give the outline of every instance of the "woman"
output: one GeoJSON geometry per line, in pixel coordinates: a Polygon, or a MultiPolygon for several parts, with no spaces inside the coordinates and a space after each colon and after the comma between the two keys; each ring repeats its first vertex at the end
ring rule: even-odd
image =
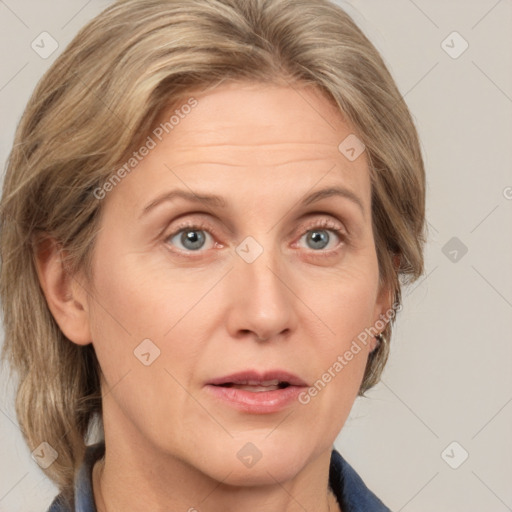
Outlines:
{"type": "Polygon", "coordinates": [[[34,92],[18,129],[5,178],[1,214],[1,292],[5,329],[4,355],[18,375],[17,415],[35,459],[61,490],[49,511],[223,510],[309,511],[388,511],[333,446],[356,397],[377,383],[388,355],[392,323],[400,304],[400,282],[417,279],[423,271],[425,174],[417,134],[410,114],[379,54],[345,12],[326,0],[129,0],[116,2],[86,26],[51,67],[34,92]]]}

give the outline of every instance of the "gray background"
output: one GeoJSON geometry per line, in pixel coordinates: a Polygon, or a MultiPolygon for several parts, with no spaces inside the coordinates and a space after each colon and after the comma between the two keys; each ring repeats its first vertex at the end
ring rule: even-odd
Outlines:
{"type": "MultiPolygon", "coordinates": [[[[404,290],[404,310],[399,315],[392,346],[392,354],[381,383],[363,399],[358,399],[336,445],[376,494],[395,511],[512,512],[512,342],[512,64],[512,2],[508,0],[353,0],[341,3],[381,52],[410,108],[420,133],[428,176],[428,217],[430,233],[426,256],[426,273],[421,281],[404,290]],[[466,51],[454,59],[466,40],[469,45],[466,51]]],[[[0,139],[0,161],[5,162],[12,143],[15,126],[38,79],[84,23],[109,4],[108,0],[0,0],[0,109],[3,128],[0,139]],[[45,60],[30,47],[43,31],[49,32],[60,47],[45,60]]],[[[4,369],[0,382],[0,512],[44,512],[57,491],[31,457],[15,421],[12,384],[6,381],[4,369]]]]}

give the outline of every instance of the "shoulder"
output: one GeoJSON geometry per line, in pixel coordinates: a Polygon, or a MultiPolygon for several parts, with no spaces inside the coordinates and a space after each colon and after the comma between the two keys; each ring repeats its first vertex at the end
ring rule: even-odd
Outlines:
{"type": "Polygon", "coordinates": [[[55,497],[47,512],[96,512],[92,486],[92,470],[94,463],[104,455],[105,449],[104,440],[96,444],[87,446],[84,458],[80,467],[75,475],[73,494],[74,503],[70,503],[65,500],[62,493],[55,497]]]}
{"type": "Polygon", "coordinates": [[[337,498],[343,512],[392,512],[384,504],[366,485],[362,479],[357,473],[335,448],[333,449],[331,455],[329,478],[330,486],[337,498]]]}

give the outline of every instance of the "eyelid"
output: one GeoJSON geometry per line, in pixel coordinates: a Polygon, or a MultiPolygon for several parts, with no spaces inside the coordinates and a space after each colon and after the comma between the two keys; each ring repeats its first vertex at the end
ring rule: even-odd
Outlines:
{"type": "Polygon", "coordinates": [[[305,222],[307,223],[300,226],[299,230],[304,232],[308,231],[312,229],[331,229],[346,234],[348,237],[348,232],[343,223],[337,220],[332,219],[331,217],[327,218],[325,217],[325,213],[323,214],[319,213],[314,215],[323,215],[324,217],[320,219],[316,218],[316,217],[305,222]]]}
{"type": "Polygon", "coordinates": [[[302,225],[299,231],[300,235],[296,242],[292,243],[295,248],[298,245],[300,241],[308,232],[316,230],[324,230],[334,232],[340,241],[334,249],[323,250],[305,249],[312,255],[320,257],[331,256],[339,250],[340,246],[349,242],[349,235],[343,224],[332,219],[323,218],[325,219],[310,220],[308,224],[302,225]]]}
{"type": "MultiPolygon", "coordinates": [[[[164,241],[166,242],[177,235],[181,232],[187,230],[193,231],[194,230],[207,232],[214,240],[214,246],[217,248],[222,248],[223,244],[219,243],[215,240],[219,238],[218,232],[210,225],[212,224],[202,220],[186,220],[174,227],[172,232],[164,235],[164,241]]],[[[181,249],[174,246],[173,250],[179,254],[194,255],[206,252],[206,250],[201,250],[194,251],[181,249]]]]}
{"type": "MultiPolygon", "coordinates": [[[[301,224],[295,231],[294,238],[298,236],[299,238],[293,242],[292,246],[296,247],[304,235],[315,229],[322,230],[328,230],[335,233],[340,240],[335,249],[323,250],[305,249],[318,256],[325,255],[331,255],[338,250],[340,245],[347,242],[349,235],[343,223],[332,218],[325,218],[326,212],[315,212],[315,215],[324,215],[323,219],[314,218],[310,218],[301,224]]],[[[219,234],[212,222],[201,219],[195,220],[189,219],[183,221],[173,228],[172,232],[165,235],[164,239],[166,243],[183,231],[188,230],[198,230],[207,232],[214,240],[214,248],[221,248],[225,246],[218,242],[219,238],[219,234]]],[[[201,255],[212,249],[187,250],[178,248],[172,244],[167,244],[175,248],[173,250],[176,254],[192,257],[201,255]]]]}
{"type": "Polygon", "coordinates": [[[219,223],[225,228],[228,233],[231,233],[230,227],[225,225],[221,220],[214,216],[213,221],[210,220],[211,215],[208,213],[200,211],[189,211],[174,218],[168,222],[166,222],[166,227],[161,232],[165,239],[167,239],[177,234],[181,231],[187,229],[194,229],[207,231],[211,234],[218,238],[221,236],[219,230],[214,225],[215,223],[219,223]],[[171,225],[175,225],[170,232],[169,229],[171,225]]]}

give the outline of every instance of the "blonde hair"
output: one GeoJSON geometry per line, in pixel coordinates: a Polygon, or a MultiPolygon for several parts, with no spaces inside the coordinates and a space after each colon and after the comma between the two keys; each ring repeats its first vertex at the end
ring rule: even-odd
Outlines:
{"type": "MultiPolygon", "coordinates": [[[[357,129],[357,135],[366,146],[372,186],[372,216],[381,283],[391,286],[395,304],[400,304],[402,283],[416,279],[423,273],[425,189],[424,169],[417,133],[406,105],[377,50],[343,10],[327,0],[124,0],[115,3],[84,27],[46,73],[34,91],[18,127],[5,178],[1,209],[1,258],[0,291],[4,316],[5,340],[2,354],[19,376],[15,410],[31,450],[45,440],[58,452],[58,459],[45,470],[68,500],[72,500],[74,474],[84,455],[86,439],[93,420],[101,417],[100,368],[92,345],[80,346],[67,340],[52,317],[39,283],[35,267],[35,246],[42,236],[52,236],[65,251],[70,272],[88,270],[102,203],[94,195],[131,150],[140,144],[165,108],[179,103],[194,90],[205,90],[227,80],[245,80],[271,83],[312,84],[321,89],[357,129]]],[[[369,358],[360,393],[377,383],[388,355],[389,344],[382,342],[369,358]]],[[[392,324],[390,320],[383,334],[389,342],[392,324]]]]}

